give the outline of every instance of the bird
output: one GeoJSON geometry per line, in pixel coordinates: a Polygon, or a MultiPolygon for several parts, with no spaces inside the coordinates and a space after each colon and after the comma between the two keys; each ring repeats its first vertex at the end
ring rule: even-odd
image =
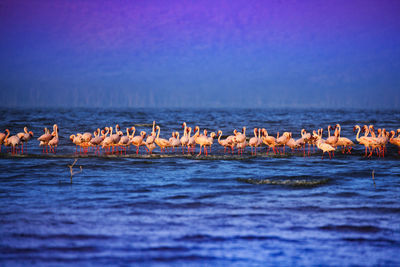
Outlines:
{"type": "Polygon", "coordinates": [[[398,136],[396,138],[395,135],[395,131],[391,131],[391,136],[389,140],[390,143],[397,146],[398,148],[398,153],[400,156],[400,137],[399,132],[400,134],[400,129],[399,130],[398,128],[396,132],[398,136]]]}
{"type": "Polygon", "coordinates": [[[16,135],[14,135],[10,137],[8,137],[9,133],[8,131],[8,134],[6,138],[5,139],[5,145],[7,146],[11,146],[12,148],[12,153],[13,155],[18,153],[18,146],[22,143],[20,138],[16,135]]]}
{"type": "Polygon", "coordinates": [[[44,147],[46,147],[46,153],[48,153],[47,149],[48,143],[53,137],[53,135],[51,135],[49,130],[46,128],[44,128],[44,132],[46,132],[38,138],[37,139],[38,141],[43,142],[43,154],[44,152],[44,147]]]}
{"type": "Polygon", "coordinates": [[[28,142],[31,138],[32,136],[33,138],[33,132],[31,131],[28,132],[28,128],[25,126],[24,128],[24,132],[21,132],[16,135],[20,138],[20,139],[22,143],[21,148],[22,146],[22,150],[21,153],[24,154],[24,144],[28,142]]]}
{"type": "Polygon", "coordinates": [[[224,147],[224,153],[226,153],[226,148],[231,146],[231,142],[227,139],[222,139],[221,141],[222,132],[220,129],[218,132],[218,143],[222,146],[224,147]]]}
{"type": "Polygon", "coordinates": [[[115,129],[116,134],[113,134],[113,129],[114,128],[110,127],[111,131],[110,136],[112,143],[110,145],[112,148],[112,155],[114,152],[114,147],[118,154],[119,153],[118,148],[118,144],[120,140],[123,135],[123,134],[120,130],[120,128],[118,124],[116,124],[115,129]]]}
{"type": "Polygon", "coordinates": [[[154,144],[156,136],[155,127],[155,121],[153,121],[153,125],[151,134],[146,138],[145,145],[148,153],[151,154],[152,154],[152,152],[156,147],[156,145],[154,144]]]}
{"type": "Polygon", "coordinates": [[[242,130],[242,132],[239,132],[235,131],[235,137],[236,143],[242,143],[246,141],[246,127],[243,127],[242,130]]]}
{"type": "Polygon", "coordinates": [[[240,152],[241,155],[243,155],[243,153],[247,145],[247,142],[245,138],[244,142],[237,143],[236,148],[237,146],[238,152],[238,156],[240,152]]]}
{"type": "Polygon", "coordinates": [[[160,147],[161,151],[162,152],[166,150],[170,145],[167,139],[161,138],[159,137],[160,133],[160,128],[157,124],[156,129],[157,131],[158,129],[158,131],[157,135],[155,139],[155,143],[160,147]]]}
{"type": "MultiPolygon", "coordinates": [[[[284,132],[282,136],[281,137],[277,137],[276,140],[276,145],[277,147],[281,147],[282,146],[283,148],[283,152],[282,152],[284,155],[285,151],[285,146],[287,142],[290,138],[290,133],[288,132],[284,132]]],[[[279,135],[279,132],[278,133],[279,135]]]]}
{"type": "Polygon", "coordinates": [[[126,131],[127,135],[125,136],[126,135],[121,136],[120,141],[119,139],[118,145],[122,150],[123,148],[126,155],[127,146],[128,147],[129,147],[131,143],[130,134],[130,130],[131,130],[135,127],[130,127],[132,128],[126,128],[126,131]]]}
{"type": "Polygon", "coordinates": [[[368,127],[364,126],[363,128],[365,132],[365,135],[360,137],[359,136],[361,129],[362,128],[358,125],[355,125],[353,129],[354,133],[357,129],[358,131],[356,136],[356,140],[360,143],[358,144],[364,145],[365,149],[365,158],[367,155],[367,149],[370,148],[371,144],[372,144],[372,140],[368,137],[367,138],[368,131],[368,127]]]}
{"type": "Polygon", "coordinates": [[[58,127],[57,124],[54,124],[53,127],[53,131],[52,135],[53,137],[48,143],[50,150],[54,152],[52,153],[56,153],[56,149],[58,145],[59,141],[58,131],[58,127]]]}
{"type": "Polygon", "coordinates": [[[347,153],[350,154],[351,154],[351,150],[354,145],[354,143],[349,139],[345,137],[341,137],[341,128],[340,124],[336,124],[335,128],[339,129],[338,130],[338,140],[336,144],[337,146],[341,146],[342,148],[342,154],[346,153],[345,152],[346,147],[347,149],[347,153]]]}
{"type": "Polygon", "coordinates": [[[331,136],[330,131],[331,127],[332,129],[331,125],[328,125],[328,137],[325,141],[325,143],[326,143],[334,147],[335,147],[338,140],[338,136],[334,134],[334,135],[331,136]]]}
{"type": "Polygon", "coordinates": [[[7,139],[10,133],[8,129],[7,130],[6,128],[5,133],[0,133],[0,153],[1,151],[1,145],[4,144],[6,143],[4,142],[8,140],[7,139]]]}
{"type": "MultiPolygon", "coordinates": [[[[83,143],[83,139],[81,138],[81,134],[78,133],[77,135],[73,134],[69,137],[73,144],[77,145],[76,146],[75,154],[79,153],[78,152],[77,150],[79,145],[81,151],[81,144],[83,143]]],[[[40,141],[44,143],[39,144],[42,146],[43,146],[46,144],[42,141],[40,141]]]]}
{"type": "MultiPolygon", "coordinates": [[[[189,131],[188,136],[189,140],[188,145],[188,153],[194,153],[195,147],[196,144],[194,135],[192,136],[191,137],[192,128],[190,127],[188,127],[189,131]]],[[[196,127],[198,127],[197,125],[196,127]]]]}
{"type": "Polygon", "coordinates": [[[94,137],[88,143],[96,148],[95,153],[99,153],[99,147],[102,141],[104,140],[105,136],[105,131],[103,130],[100,131],[99,127],[95,133],[94,131],[94,137]],[[102,133],[102,135],[99,134],[102,133]]]}
{"type": "Polygon", "coordinates": [[[323,151],[322,158],[323,160],[323,156],[325,152],[328,152],[330,160],[331,159],[331,155],[330,152],[332,152],[336,149],[334,147],[327,143],[322,139],[322,132],[321,130],[321,135],[318,135],[318,139],[316,143],[317,147],[323,151]]]}
{"type": "Polygon", "coordinates": [[[174,152],[175,147],[177,147],[181,145],[181,143],[179,137],[179,132],[174,132],[173,130],[171,138],[169,138],[169,144],[171,148],[172,146],[172,152],[174,152]]]}
{"type": "Polygon", "coordinates": [[[262,130],[262,136],[261,138],[264,144],[268,146],[268,149],[266,154],[268,155],[270,148],[272,148],[275,155],[276,153],[276,148],[275,150],[276,144],[276,138],[268,135],[268,131],[264,128],[262,130]]]}
{"type": "Polygon", "coordinates": [[[259,136],[260,130],[258,128],[254,128],[253,133],[254,131],[254,137],[250,138],[249,143],[250,148],[251,146],[251,153],[253,156],[253,154],[257,155],[257,148],[260,144],[259,140],[260,140],[259,136]],[[253,151],[253,147],[255,151],[254,153],[253,151]]]}
{"type": "Polygon", "coordinates": [[[200,130],[198,126],[196,126],[197,131],[196,132],[194,136],[195,140],[195,143],[200,145],[200,150],[198,156],[200,156],[202,152],[202,148],[204,147],[204,152],[206,155],[207,157],[208,153],[208,152],[206,148],[207,145],[211,145],[212,144],[210,140],[208,139],[206,135],[200,135],[200,130]]]}
{"type": "MultiPolygon", "coordinates": [[[[106,127],[106,134],[104,139],[101,144],[104,151],[103,152],[107,154],[109,154],[111,149],[110,149],[114,142],[112,137],[107,135],[112,133],[112,127],[106,127]]],[[[113,154],[113,151],[112,152],[113,154]]]]}
{"type": "Polygon", "coordinates": [[[308,156],[310,156],[310,147],[311,145],[315,145],[313,141],[312,135],[309,132],[308,134],[304,128],[301,131],[301,135],[304,140],[305,143],[308,144],[308,156]]]}
{"type": "Polygon", "coordinates": [[[209,153],[211,153],[211,147],[213,143],[214,139],[214,138],[216,135],[216,133],[215,132],[211,132],[210,134],[211,135],[207,137],[208,141],[209,141],[209,145],[206,145],[206,148],[209,147],[210,151],[209,153]]]}
{"type": "Polygon", "coordinates": [[[292,151],[297,148],[297,144],[295,139],[292,137],[292,133],[290,131],[288,142],[287,140],[286,145],[292,149],[292,151]]]}
{"type": "MultiPolygon", "coordinates": [[[[132,135],[131,141],[130,139],[132,145],[136,146],[136,155],[137,153],[138,155],[140,146],[145,145],[144,138],[146,137],[146,133],[145,131],[141,131],[140,134],[141,135],[135,136],[132,135]]],[[[135,127],[132,127],[134,130],[135,132],[135,127]]]]}
{"type": "Polygon", "coordinates": [[[303,155],[305,158],[305,143],[306,143],[304,138],[302,137],[296,140],[296,144],[295,147],[298,148],[298,149],[302,147],[303,149],[303,155]]]}
{"type": "Polygon", "coordinates": [[[183,135],[180,139],[181,146],[182,150],[182,154],[184,154],[184,147],[186,147],[187,146],[189,142],[188,133],[188,129],[185,121],[182,126],[184,128],[183,135]]]}

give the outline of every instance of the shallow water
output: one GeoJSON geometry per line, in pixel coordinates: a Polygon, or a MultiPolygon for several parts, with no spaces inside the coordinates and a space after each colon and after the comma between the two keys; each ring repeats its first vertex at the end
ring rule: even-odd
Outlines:
{"type": "Polygon", "coordinates": [[[351,155],[337,153],[333,159],[322,158],[319,151],[306,158],[297,152],[281,156],[265,156],[265,150],[255,158],[251,156],[248,148],[244,156],[225,156],[221,147],[214,145],[212,155],[208,157],[183,156],[179,154],[160,156],[157,148],[154,156],[136,156],[132,151],[126,156],[84,156],[78,159],[75,170],[82,166],[84,171],[75,175],[71,185],[68,165],[73,162],[75,148],[68,139],[69,135],[119,123],[123,128],[137,125],[137,131],[144,130],[148,132],[153,119],[162,127],[161,135],[167,139],[173,129],[182,132],[181,125],[182,121],[214,131],[221,129],[227,136],[234,128],[248,127],[247,135],[252,137],[252,127],[266,127],[271,134],[291,130],[297,139],[301,128],[311,130],[341,122],[343,136],[356,139],[352,129],[355,124],[374,124],[376,128],[400,129],[400,111],[324,110],[287,110],[211,109],[207,110],[183,109],[69,109],[36,109],[0,111],[0,129],[9,128],[14,133],[19,132],[26,124],[35,134],[35,138],[41,134],[43,127],[58,123],[60,130],[60,146],[56,155],[43,155],[35,139],[28,144],[28,155],[14,157],[2,150],[0,157],[0,221],[0,260],[3,265],[64,265],[75,264],[120,265],[133,263],[151,265],[210,265],[214,264],[259,265],[399,265],[400,239],[400,158],[395,147],[388,146],[388,155],[384,158],[363,158],[363,147],[357,146],[351,155]]]}

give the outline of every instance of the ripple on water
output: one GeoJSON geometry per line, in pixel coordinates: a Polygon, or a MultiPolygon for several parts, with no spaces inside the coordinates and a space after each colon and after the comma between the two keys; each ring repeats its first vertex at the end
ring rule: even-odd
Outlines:
{"type": "Polygon", "coordinates": [[[259,185],[280,185],[298,187],[315,187],[325,185],[331,180],[329,178],[319,179],[311,178],[313,179],[298,179],[294,178],[290,179],[263,179],[243,178],[237,178],[237,181],[250,184],[259,185]]]}

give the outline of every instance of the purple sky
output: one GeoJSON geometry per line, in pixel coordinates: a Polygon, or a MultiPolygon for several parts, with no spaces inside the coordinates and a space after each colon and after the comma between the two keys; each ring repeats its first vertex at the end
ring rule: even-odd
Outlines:
{"type": "Polygon", "coordinates": [[[314,107],[340,107],[344,106],[365,107],[400,107],[400,1],[103,1],[61,1],[7,1],[0,3],[0,53],[1,57],[0,72],[1,97],[8,100],[6,105],[13,106],[169,106],[314,107]]]}

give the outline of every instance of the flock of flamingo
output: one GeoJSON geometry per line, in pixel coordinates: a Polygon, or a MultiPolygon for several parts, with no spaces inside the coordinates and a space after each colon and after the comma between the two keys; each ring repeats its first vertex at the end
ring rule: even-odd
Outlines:
{"type": "MultiPolygon", "coordinates": [[[[98,128],[93,134],[89,132],[73,134],[69,138],[76,147],[75,153],[86,154],[92,150],[96,154],[100,154],[101,150],[106,154],[126,154],[130,146],[135,146],[137,155],[141,146],[145,148],[147,153],[151,154],[158,145],[162,154],[171,148],[173,152],[180,147],[183,155],[186,150],[188,154],[195,153],[196,144],[200,146],[198,155],[211,153],[211,149],[216,135],[219,144],[224,148],[224,153],[234,153],[236,148],[238,154],[242,155],[247,146],[251,146],[251,155],[257,155],[257,151],[264,145],[268,147],[267,156],[271,148],[274,153],[284,154],[286,145],[293,150],[302,150],[305,157],[307,144],[309,157],[311,145],[315,151],[315,146],[322,151],[322,160],[325,152],[329,153],[329,159],[333,156],[336,149],[341,148],[342,153],[350,154],[354,144],[350,139],[341,136],[341,125],[327,126],[328,137],[323,140],[323,128],[315,130],[311,133],[302,128],[300,138],[294,139],[291,132],[284,132],[281,136],[278,132],[276,137],[269,135],[267,129],[253,128],[254,136],[248,139],[246,135],[246,126],[240,131],[234,130],[232,134],[221,140],[222,130],[208,134],[206,129],[201,133],[200,128],[195,126],[194,131],[184,123],[182,124],[183,132],[182,137],[177,131],[173,131],[169,139],[160,138],[161,127],[153,122],[152,132],[148,135],[144,130],[135,136],[136,131],[135,127],[126,128],[126,136],[121,130],[118,124],[114,127],[98,128]]],[[[400,129],[389,131],[382,129],[375,130],[373,125],[361,127],[357,124],[352,131],[357,131],[356,141],[365,147],[365,157],[371,157],[375,151],[378,157],[384,157],[387,143],[398,146],[400,155],[400,129]],[[361,137],[360,132],[364,133],[361,137]]],[[[12,154],[24,153],[24,146],[33,136],[33,132],[26,127],[23,132],[10,136],[10,132],[7,128],[4,133],[0,133],[0,153],[2,145],[9,147],[12,154]]],[[[44,134],[37,138],[43,148],[43,153],[56,153],[56,149],[59,144],[58,127],[55,123],[52,133],[49,129],[44,128],[44,134]]]]}

